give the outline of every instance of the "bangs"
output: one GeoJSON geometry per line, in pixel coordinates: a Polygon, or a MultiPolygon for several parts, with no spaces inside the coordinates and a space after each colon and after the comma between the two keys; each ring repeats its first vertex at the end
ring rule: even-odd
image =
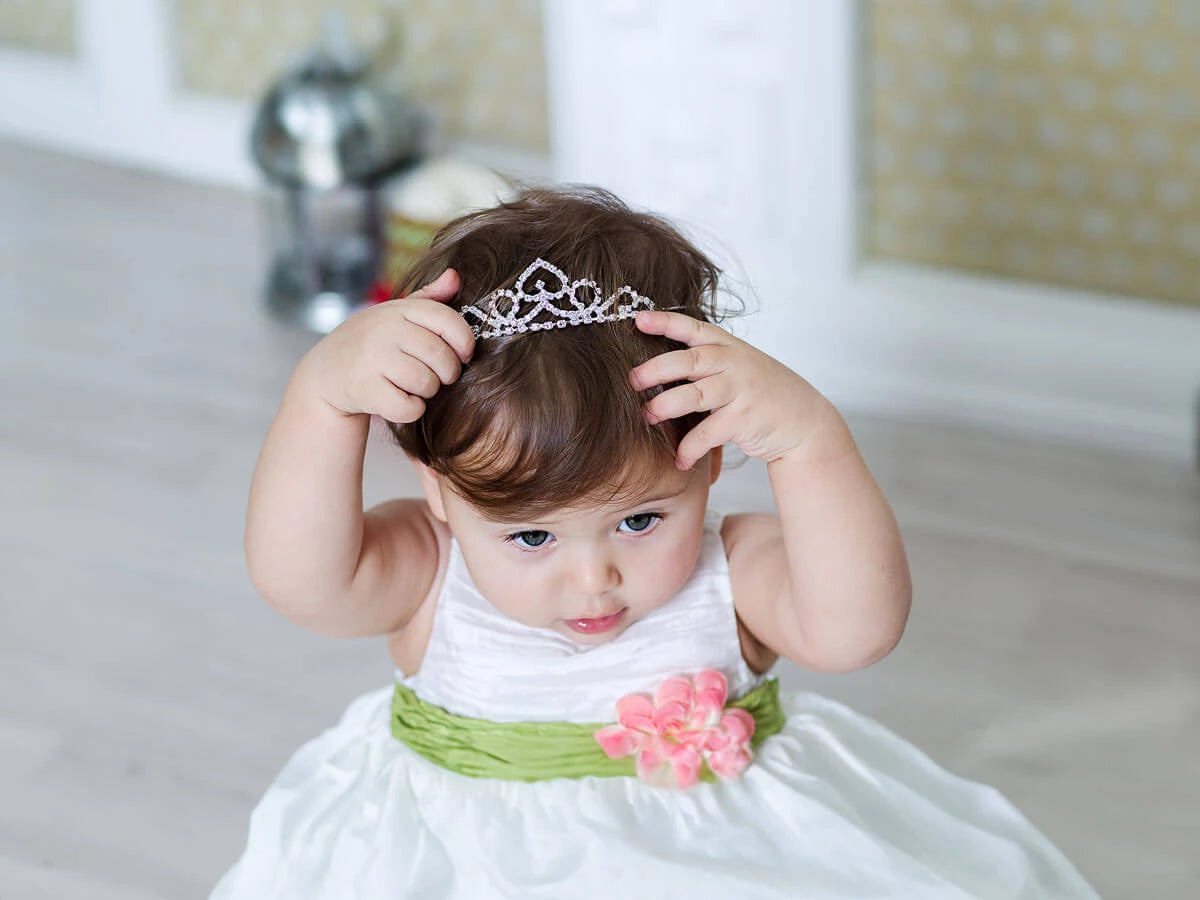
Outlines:
{"type": "MultiPolygon", "coordinates": [[[[662,484],[665,468],[674,471],[673,456],[647,442],[623,458],[598,452],[556,455],[527,434],[520,436],[509,433],[484,437],[478,446],[495,452],[472,453],[451,461],[444,477],[454,491],[473,505],[486,520],[509,524],[539,520],[568,509],[587,506],[628,506],[639,502],[662,484]]],[[[593,439],[599,435],[586,435],[572,447],[599,448],[593,439]]]]}
{"type": "Polygon", "coordinates": [[[627,505],[638,501],[663,482],[665,472],[672,472],[679,441],[704,415],[700,413],[651,425],[641,415],[644,402],[667,386],[637,393],[628,382],[628,372],[663,349],[660,338],[640,334],[629,321],[520,336],[502,349],[473,360],[459,380],[432,399],[422,420],[427,438],[438,438],[427,463],[444,477],[453,491],[468,500],[485,517],[498,522],[532,521],[564,508],[580,505],[627,505]]]}

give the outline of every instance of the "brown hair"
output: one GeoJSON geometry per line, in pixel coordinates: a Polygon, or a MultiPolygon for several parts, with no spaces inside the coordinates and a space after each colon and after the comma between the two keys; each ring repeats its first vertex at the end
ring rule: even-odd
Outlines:
{"type": "MultiPolygon", "coordinates": [[[[642,404],[671,384],[636,393],[629,382],[629,370],[652,357],[686,345],[660,336],[642,334],[631,319],[617,322],[551,329],[477,340],[474,356],[455,383],[441,387],[416,423],[388,425],[398,444],[408,455],[431,467],[485,516],[496,521],[529,521],[578,502],[624,503],[643,490],[671,463],[683,436],[707,415],[699,412],[650,426],[641,415],[642,404]]],[[[460,309],[499,288],[511,288],[530,263],[541,256],[573,279],[594,279],[605,298],[626,284],[664,308],[707,321],[718,321],[717,291],[721,270],[664,218],[632,210],[612,193],[587,185],[554,189],[525,189],[509,202],[462,216],[443,227],[397,289],[404,294],[432,281],[448,267],[458,271],[462,288],[451,304],[460,309]]]]}

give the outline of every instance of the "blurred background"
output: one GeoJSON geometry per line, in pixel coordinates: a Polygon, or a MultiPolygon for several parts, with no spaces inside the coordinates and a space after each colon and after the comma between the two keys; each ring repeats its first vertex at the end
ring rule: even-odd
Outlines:
{"type": "MultiPolygon", "coordinates": [[[[199,898],[240,853],[250,809],[289,754],[335,719],[351,698],[391,677],[383,642],[319,639],[284,621],[253,595],[240,550],[245,497],[256,454],[292,366],[317,338],[359,307],[380,300],[442,221],[505,196],[516,183],[591,182],[674,219],[721,261],[752,313],[726,326],[787,363],[840,406],[899,517],[911,558],[916,596],[907,634],[894,654],[864,672],[823,677],[781,665],[784,683],[836,696],[896,730],[953,772],[998,786],[1109,896],[1194,897],[1200,757],[1200,0],[702,0],[242,0],[2,0],[0,7],[0,662],[0,892],[6,897],[199,898]]],[[[404,458],[377,433],[368,451],[365,502],[419,493],[404,458]]],[[[713,504],[731,510],[773,508],[764,469],[753,461],[723,474],[713,504]]]]}

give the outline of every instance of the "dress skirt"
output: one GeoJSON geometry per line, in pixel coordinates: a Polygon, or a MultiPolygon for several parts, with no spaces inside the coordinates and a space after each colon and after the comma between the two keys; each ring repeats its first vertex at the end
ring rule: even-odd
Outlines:
{"type": "Polygon", "coordinates": [[[649,785],[632,777],[580,777],[528,782],[469,777],[441,768],[394,738],[390,726],[391,687],[356,698],[337,725],[307,743],[291,757],[252,813],[245,852],[219,883],[211,900],[396,900],[400,898],[606,898],[722,898],[965,900],[969,898],[1061,900],[1098,897],[1065,857],[1000,792],[949,773],[884,726],[833,700],[808,692],[783,692],[785,728],[765,740],[741,776],[677,790],[649,785]]]}

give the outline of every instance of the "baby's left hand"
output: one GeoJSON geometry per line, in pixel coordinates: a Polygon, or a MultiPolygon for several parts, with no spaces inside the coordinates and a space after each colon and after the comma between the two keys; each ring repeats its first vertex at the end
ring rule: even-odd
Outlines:
{"type": "Polygon", "coordinates": [[[777,360],[712,324],[677,313],[658,310],[638,312],[635,325],[644,333],[662,335],[689,345],[688,349],[662,353],[630,371],[631,386],[640,391],[661,384],[686,380],[690,382],[664,391],[645,404],[644,415],[651,424],[699,411],[712,412],[681,440],[675,464],[681,469],[689,469],[711,449],[732,441],[746,454],[769,463],[797,449],[816,422],[811,417],[833,407],[808,382],[777,360]]]}

